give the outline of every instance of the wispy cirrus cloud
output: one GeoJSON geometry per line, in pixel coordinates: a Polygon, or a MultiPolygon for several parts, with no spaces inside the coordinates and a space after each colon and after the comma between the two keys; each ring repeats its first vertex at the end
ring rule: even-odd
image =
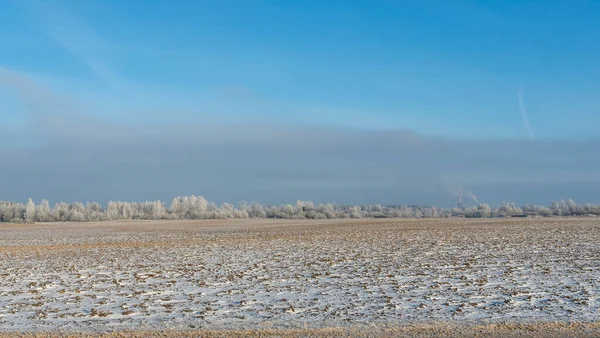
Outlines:
{"type": "Polygon", "coordinates": [[[79,15],[69,7],[67,3],[54,0],[43,1],[33,0],[26,0],[18,3],[35,19],[43,32],[78,60],[87,66],[95,75],[113,89],[128,94],[138,94],[132,83],[122,76],[111,64],[105,56],[117,52],[120,48],[100,35],[79,15]]]}

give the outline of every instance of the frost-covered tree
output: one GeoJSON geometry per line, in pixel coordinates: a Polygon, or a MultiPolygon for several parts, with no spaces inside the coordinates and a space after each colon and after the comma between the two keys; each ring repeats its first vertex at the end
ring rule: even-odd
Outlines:
{"type": "Polygon", "coordinates": [[[569,214],[569,205],[563,200],[559,201],[552,204],[551,209],[552,210],[554,215],[557,216],[568,216],[569,214]]]}
{"type": "Polygon", "coordinates": [[[52,218],[51,209],[49,204],[49,200],[43,199],[40,204],[36,207],[35,212],[35,221],[40,222],[50,222],[55,220],[52,218]]]}
{"type": "Polygon", "coordinates": [[[152,203],[152,213],[151,218],[154,219],[162,219],[166,217],[167,213],[166,209],[164,205],[161,201],[156,201],[152,203]]]}
{"type": "Polygon", "coordinates": [[[25,216],[25,221],[29,223],[34,222],[36,218],[36,208],[35,204],[31,198],[30,198],[27,203],[25,209],[25,213],[24,218],[25,216]]]}
{"type": "Polygon", "coordinates": [[[492,216],[492,211],[491,207],[487,204],[479,204],[475,213],[475,217],[482,218],[487,218],[492,216]]]}
{"type": "Polygon", "coordinates": [[[207,218],[208,214],[207,212],[208,202],[204,197],[191,195],[192,196],[188,196],[178,197],[174,199],[171,204],[171,211],[177,218],[184,219],[200,219],[207,218]]]}
{"type": "Polygon", "coordinates": [[[258,203],[255,202],[249,207],[248,214],[250,218],[264,218],[266,217],[266,213],[263,206],[258,203]]]}
{"type": "Polygon", "coordinates": [[[181,207],[180,204],[180,199],[178,198],[173,198],[171,204],[170,208],[171,212],[174,216],[174,218],[179,218],[182,213],[181,207]]]}
{"type": "Polygon", "coordinates": [[[541,216],[545,217],[549,217],[552,216],[552,212],[549,208],[542,206],[534,206],[534,212],[541,216]]]}
{"type": "Polygon", "coordinates": [[[351,218],[362,218],[362,215],[361,210],[359,206],[351,206],[348,211],[351,218]]]}
{"type": "Polygon", "coordinates": [[[6,201],[0,201],[0,222],[18,223],[22,223],[24,219],[25,211],[25,205],[21,203],[10,202],[6,201]]]}
{"type": "Polygon", "coordinates": [[[337,212],[332,204],[320,204],[316,209],[317,214],[321,216],[323,218],[329,219],[333,219],[338,218],[337,212]]]}
{"type": "Polygon", "coordinates": [[[280,208],[280,214],[281,218],[291,219],[293,218],[297,215],[295,206],[288,204],[286,204],[280,208]]]}
{"type": "Polygon", "coordinates": [[[497,210],[496,214],[499,216],[513,216],[522,215],[523,211],[513,203],[505,203],[497,210]]]}
{"type": "Polygon", "coordinates": [[[228,203],[224,203],[220,208],[220,214],[222,217],[220,218],[228,219],[235,218],[235,209],[233,205],[228,203]]]}
{"type": "Polygon", "coordinates": [[[36,206],[30,198],[26,204],[11,202],[0,202],[0,222],[72,222],[135,219],[235,219],[256,218],[316,219],[353,218],[416,218],[469,217],[485,218],[495,216],[506,217],[536,215],[548,217],[553,216],[567,216],[600,215],[600,206],[591,204],[579,205],[572,200],[554,202],[549,207],[530,205],[519,207],[512,203],[506,203],[494,208],[486,204],[482,204],[461,209],[453,209],[425,206],[406,206],[358,205],[341,206],[326,204],[316,205],[312,202],[298,200],[294,205],[288,204],[277,206],[264,206],[258,203],[240,202],[237,208],[228,203],[218,206],[201,196],[190,195],[174,198],[168,209],[162,201],[130,202],[109,201],[105,209],[99,203],[89,202],[85,205],[78,202],[70,204],[59,202],[52,209],[46,199],[36,206]]]}
{"type": "Polygon", "coordinates": [[[69,215],[69,207],[68,203],[60,202],[56,204],[54,208],[51,212],[54,220],[60,222],[64,222],[68,221],[69,215]]]}

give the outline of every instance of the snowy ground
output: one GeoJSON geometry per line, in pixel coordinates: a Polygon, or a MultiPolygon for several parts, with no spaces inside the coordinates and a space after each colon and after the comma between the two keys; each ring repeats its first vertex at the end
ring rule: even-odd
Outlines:
{"type": "Polygon", "coordinates": [[[474,323],[483,321],[572,321],[597,322],[600,318],[600,220],[592,218],[563,219],[282,221],[165,221],[27,225],[0,225],[0,331],[73,329],[80,330],[137,330],[159,328],[198,328],[319,327],[369,324],[386,325],[447,322],[474,323]]]}

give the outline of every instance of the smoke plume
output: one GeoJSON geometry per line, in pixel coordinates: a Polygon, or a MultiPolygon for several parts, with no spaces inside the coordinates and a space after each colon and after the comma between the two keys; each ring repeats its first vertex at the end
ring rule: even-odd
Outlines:
{"type": "Polygon", "coordinates": [[[467,196],[470,198],[475,202],[478,204],[480,204],[480,203],[477,196],[471,192],[469,192],[468,191],[467,196]]]}

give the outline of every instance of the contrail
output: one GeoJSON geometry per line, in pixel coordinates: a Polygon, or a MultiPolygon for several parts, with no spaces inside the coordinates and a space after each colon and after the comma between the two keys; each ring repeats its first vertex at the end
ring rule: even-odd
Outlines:
{"type": "Polygon", "coordinates": [[[528,133],[531,140],[533,140],[534,136],[531,128],[529,124],[528,116],[526,108],[523,99],[522,95],[519,91],[517,94],[518,102],[523,121],[524,126],[526,129],[528,133]]]}

